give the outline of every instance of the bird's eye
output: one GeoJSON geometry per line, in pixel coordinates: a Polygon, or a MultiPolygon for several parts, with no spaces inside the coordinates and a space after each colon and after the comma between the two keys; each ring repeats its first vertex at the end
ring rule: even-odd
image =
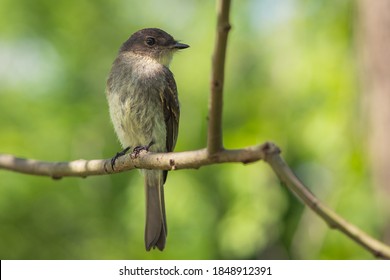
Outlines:
{"type": "Polygon", "coordinates": [[[155,38],[151,37],[147,37],[146,40],[146,44],[150,46],[153,46],[156,42],[155,38]]]}

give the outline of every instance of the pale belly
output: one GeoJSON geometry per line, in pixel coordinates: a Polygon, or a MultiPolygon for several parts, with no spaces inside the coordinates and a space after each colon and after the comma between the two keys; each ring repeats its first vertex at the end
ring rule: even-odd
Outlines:
{"type": "Polygon", "coordinates": [[[159,98],[157,92],[150,92],[151,97],[146,99],[136,95],[129,95],[125,98],[120,98],[119,94],[114,94],[109,100],[110,113],[113,125],[118,138],[123,148],[129,147],[132,149],[137,146],[145,146],[153,141],[153,145],[150,147],[150,151],[157,152],[166,152],[166,127],[161,104],[159,102],[159,98]]]}

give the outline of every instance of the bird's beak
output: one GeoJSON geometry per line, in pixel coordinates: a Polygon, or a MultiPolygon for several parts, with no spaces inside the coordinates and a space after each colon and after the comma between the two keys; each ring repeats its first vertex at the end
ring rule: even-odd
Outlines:
{"type": "Polygon", "coordinates": [[[189,45],[180,43],[178,42],[176,42],[173,47],[176,49],[184,49],[190,47],[189,45]]]}

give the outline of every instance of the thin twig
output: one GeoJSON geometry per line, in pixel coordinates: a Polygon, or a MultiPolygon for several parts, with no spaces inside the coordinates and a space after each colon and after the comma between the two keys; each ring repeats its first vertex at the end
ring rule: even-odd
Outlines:
{"type": "Polygon", "coordinates": [[[209,113],[208,138],[207,151],[211,154],[217,153],[223,149],[222,119],[223,101],[223,95],[224,73],[225,62],[227,41],[228,33],[231,28],[229,21],[230,0],[219,0],[217,4],[217,23],[216,38],[212,60],[212,72],[210,88],[209,113]]]}
{"type": "Polygon", "coordinates": [[[390,247],[373,238],[363,231],[351,224],[341,217],[331,209],[322,203],[295,175],[287,164],[280,155],[280,152],[275,145],[268,145],[264,151],[265,153],[265,161],[270,164],[270,165],[281,181],[285,184],[288,189],[298,197],[327,223],[330,228],[339,230],[370,252],[376,257],[386,259],[390,259],[390,247]]]}

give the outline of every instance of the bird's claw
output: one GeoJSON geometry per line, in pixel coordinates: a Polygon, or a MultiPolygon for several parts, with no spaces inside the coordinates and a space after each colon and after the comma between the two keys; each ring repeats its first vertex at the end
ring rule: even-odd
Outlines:
{"type": "Polygon", "coordinates": [[[129,151],[130,147],[128,147],[123,150],[117,153],[116,154],[111,160],[111,165],[113,171],[114,169],[115,163],[118,158],[124,155],[129,151]]]}
{"type": "Polygon", "coordinates": [[[133,150],[133,151],[130,156],[131,156],[132,159],[137,158],[142,151],[149,151],[150,148],[154,143],[152,140],[148,145],[144,146],[136,146],[133,150]]]}

